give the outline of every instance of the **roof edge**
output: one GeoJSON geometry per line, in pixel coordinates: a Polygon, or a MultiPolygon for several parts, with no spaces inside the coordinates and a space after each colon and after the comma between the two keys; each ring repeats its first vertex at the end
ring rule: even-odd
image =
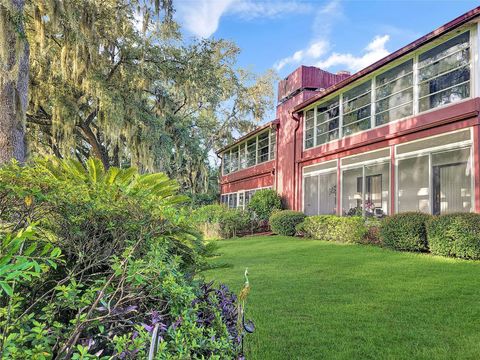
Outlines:
{"type": "Polygon", "coordinates": [[[292,112],[297,113],[313,103],[330,94],[363,77],[369,74],[383,66],[420,47],[427,43],[464,24],[472,20],[480,15],[480,6],[479,6],[465,13],[427,34],[412,42],[361,70],[353,74],[349,77],[324,90],[320,93],[301,103],[294,107],[292,112]]]}

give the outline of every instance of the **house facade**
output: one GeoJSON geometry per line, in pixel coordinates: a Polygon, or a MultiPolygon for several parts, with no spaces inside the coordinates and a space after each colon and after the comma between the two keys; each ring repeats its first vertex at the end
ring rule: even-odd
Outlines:
{"type": "Polygon", "coordinates": [[[220,179],[221,201],[231,207],[245,208],[255,191],[262,188],[273,188],[284,198],[288,208],[303,211],[307,214],[370,215],[381,216],[408,211],[420,211],[432,214],[459,212],[480,212],[480,6],[470,11],[353,75],[343,72],[335,74],[313,67],[302,66],[279,83],[276,119],[235,141],[217,152],[222,159],[222,170],[220,179]]]}

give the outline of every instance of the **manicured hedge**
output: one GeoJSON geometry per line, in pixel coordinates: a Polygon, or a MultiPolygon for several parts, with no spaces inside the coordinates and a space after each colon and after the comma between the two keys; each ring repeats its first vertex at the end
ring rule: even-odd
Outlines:
{"type": "Polygon", "coordinates": [[[226,206],[216,204],[218,205],[208,205],[197,209],[193,212],[192,217],[199,229],[203,234],[205,239],[213,239],[230,238],[235,236],[241,232],[249,232],[251,225],[251,221],[250,214],[246,211],[238,209],[230,209],[226,206]]]}
{"type": "Polygon", "coordinates": [[[305,219],[306,215],[301,212],[294,211],[290,210],[284,210],[275,212],[271,215],[269,220],[272,231],[277,234],[282,235],[291,236],[295,235],[296,231],[296,226],[302,222],[305,219]]]}
{"type": "Polygon", "coordinates": [[[409,251],[427,251],[429,250],[427,239],[426,223],[431,217],[430,215],[418,212],[407,212],[391,216],[384,219],[380,228],[380,236],[381,240],[385,246],[396,250],[409,251]]]}
{"type": "Polygon", "coordinates": [[[467,259],[480,259],[480,214],[468,213],[458,213],[433,217],[427,224],[427,231],[429,244],[431,253],[437,255],[449,256],[467,259]]]}
{"type": "Polygon", "coordinates": [[[361,217],[356,216],[346,217],[342,217],[334,215],[318,215],[307,217],[302,223],[297,226],[297,231],[307,237],[317,239],[346,243],[359,243],[363,242],[368,230],[365,224],[365,220],[361,217]]]}

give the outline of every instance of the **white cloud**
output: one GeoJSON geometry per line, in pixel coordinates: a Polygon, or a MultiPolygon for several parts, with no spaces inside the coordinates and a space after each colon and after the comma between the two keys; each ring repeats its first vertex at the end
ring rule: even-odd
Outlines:
{"type": "Polygon", "coordinates": [[[219,23],[221,17],[236,0],[217,0],[213,1],[205,0],[196,0],[194,1],[179,1],[177,4],[177,12],[183,25],[184,25],[186,29],[195,35],[205,38],[210,36],[217,30],[219,23]]]}
{"type": "MultiPolygon", "coordinates": [[[[296,51],[290,56],[284,58],[274,63],[273,67],[278,71],[289,65],[312,64],[325,70],[336,67],[355,72],[371,64],[388,55],[389,51],[386,48],[386,43],[390,40],[390,35],[377,35],[372,40],[364,49],[362,54],[356,56],[350,53],[343,53],[335,52],[328,54],[329,49],[333,47],[330,40],[333,26],[346,19],[342,5],[341,0],[331,0],[318,10],[313,21],[312,30],[313,35],[312,39],[307,47],[296,51]]],[[[340,36],[344,33],[340,32],[340,36]]]]}
{"type": "Polygon", "coordinates": [[[389,53],[385,46],[390,38],[389,34],[381,36],[376,36],[365,48],[364,54],[359,56],[355,56],[349,53],[333,53],[324,60],[317,62],[315,66],[326,69],[337,66],[342,66],[351,71],[355,72],[370,65],[388,55],[389,53]]]}
{"type": "Polygon", "coordinates": [[[319,40],[310,44],[307,48],[297,51],[292,55],[288,57],[284,58],[280,60],[274,64],[274,68],[279,71],[287,65],[294,64],[299,64],[307,60],[314,60],[319,58],[325,54],[328,50],[329,46],[327,42],[323,40],[319,40]]]}
{"type": "Polygon", "coordinates": [[[235,15],[246,20],[251,20],[257,18],[276,18],[285,15],[304,13],[310,10],[311,6],[297,0],[287,1],[266,1],[244,0],[179,0],[176,4],[176,15],[180,22],[188,31],[197,36],[206,38],[215,33],[218,28],[221,17],[227,14],[235,15]]]}
{"type": "Polygon", "coordinates": [[[329,48],[329,43],[327,39],[331,31],[333,24],[343,18],[343,9],[339,0],[331,0],[317,10],[312,27],[313,39],[307,47],[296,51],[292,55],[279,60],[272,66],[278,71],[279,71],[288,65],[298,65],[305,62],[312,62],[316,61],[321,57],[326,54],[329,48]]]}

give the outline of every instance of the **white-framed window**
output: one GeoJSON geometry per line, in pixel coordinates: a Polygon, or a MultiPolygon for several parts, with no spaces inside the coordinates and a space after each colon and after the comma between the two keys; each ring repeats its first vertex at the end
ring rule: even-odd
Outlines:
{"type": "Polygon", "coordinates": [[[221,194],[220,199],[220,203],[230,208],[246,209],[250,201],[255,193],[260,190],[267,189],[271,189],[270,185],[267,187],[263,187],[246,190],[241,190],[237,192],[228,193],[224,194],[221,194]]]}
{"type": "Polygon", "coordinates": [[[375,92],[376,97],[375,108],[375,125],[379,126],[398,119],[413,115],[413,59],[409,59],[403,63],[377,76],[375,83],[376,87],[375,92]]]}
{"type": "Polygon", "coordinates": [[[225,175],[271,160],[275,159],[276,149],[276,130],[272,128],[261,132],[241,143],[230,148],[222,153],[222,169],[223,175],[225,175]]]}
{"type": "Polygon", "coordinates": [[[342,133],[347,136],[366,129],[370,128],[371,118],[371,103],[372,81],[370,80],[347,91],[343,95],[343,129],[342,133]]]}
{"type": "Polygon", "coordinates": [[[320,100],[304,110],[304,150],[317,146],[376,127],[382,126],[443,106],[461,101],[472,97],[472,90],[479,84],[472,84],[474,78],[472,74],[473,64],[472,48],[479,52],[478,46],[473,46],[474,40],[478,39],[478,33],[471,25],[455,30],[411,53],[376,71],[371,75],[357,81],[345,88],[337,91],[328,96],[331,100],[320,100]],[[332,106],[335,111],[331,114],[323,109],[338,98],[339,107],[332,106]]]}
{"type": "Polygon", "coordinates": [[[419,211],[437,215],[458,212],[471,212],[474,207],[472,142],[471,129],[466,129],[455,132],[439,135],[402,144],[396,146],[396,212],[419,211]]]}
{"type": "Polygon", "coordinates": [[[419,55],[418,60],[419,102],[419,112],[424,111],[461,100],[470,97],[470,32],[467,31],[419,55]]]}

